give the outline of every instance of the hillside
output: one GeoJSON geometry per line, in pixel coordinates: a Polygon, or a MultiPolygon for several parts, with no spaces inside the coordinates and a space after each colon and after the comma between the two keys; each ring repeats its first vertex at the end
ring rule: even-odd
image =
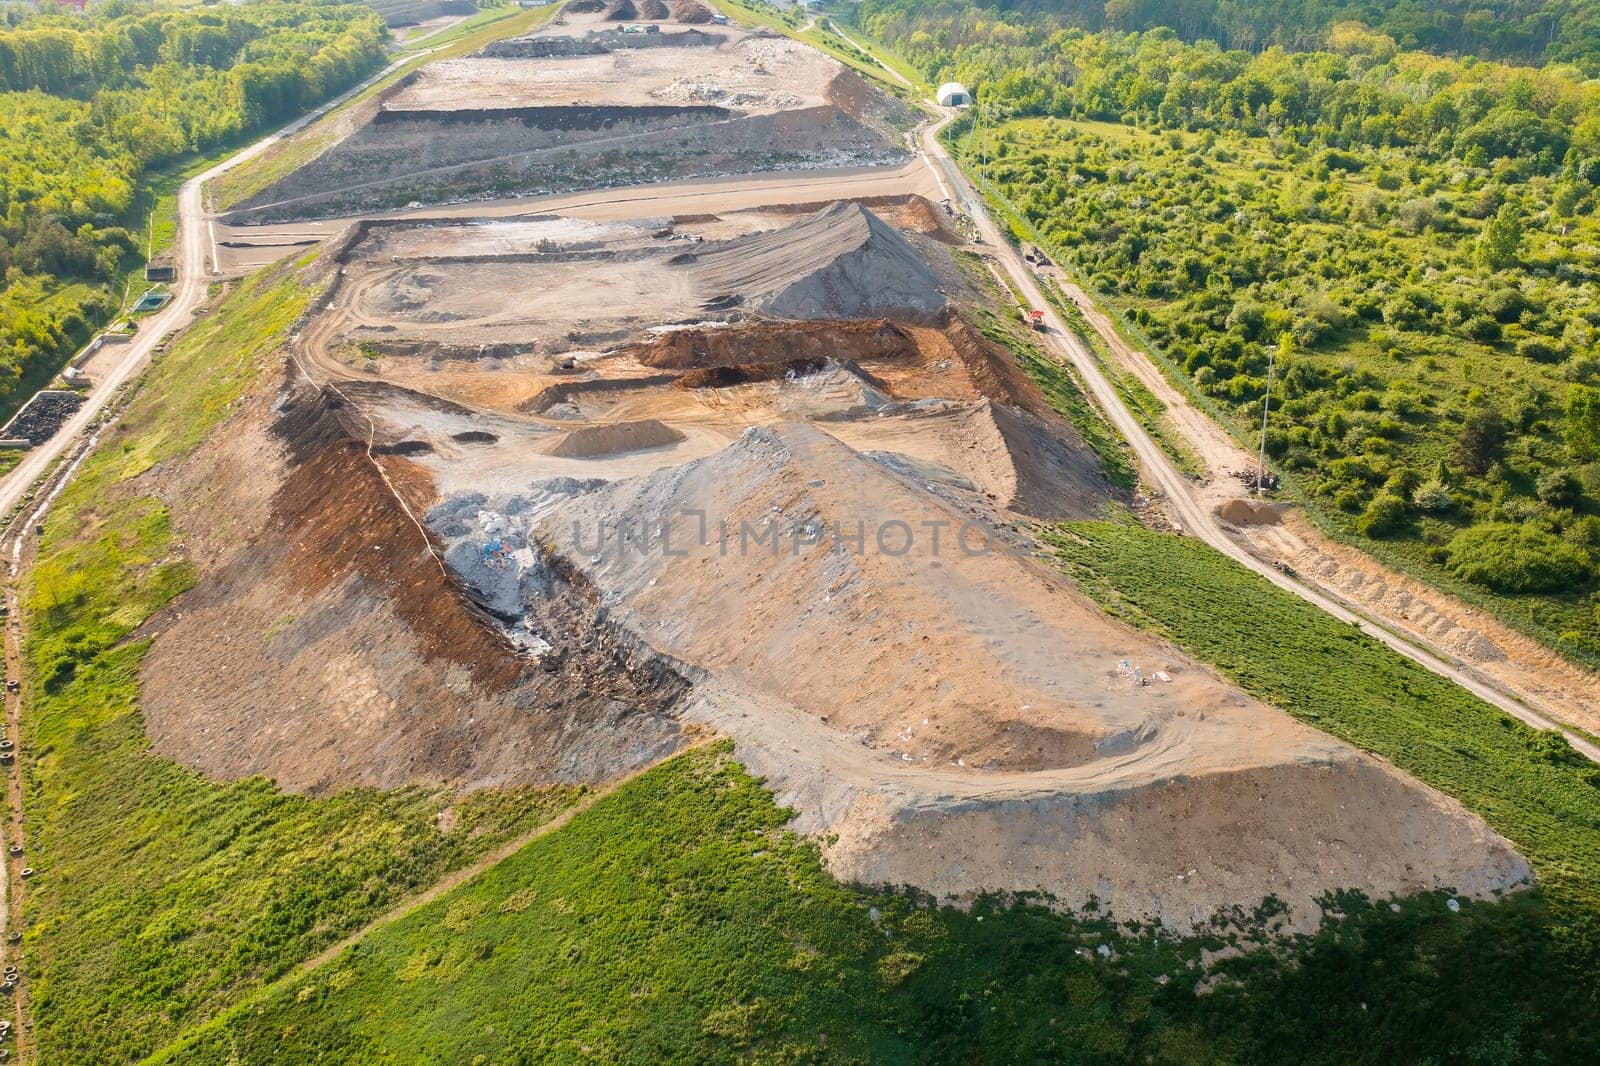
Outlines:
{"type": "Polygon", "coordinates": [[[904,20],[922,18],[945,24],[977,17],[1038,19],[1055,27],[1138,32],[1169,28],[1187,42],[1210,40],[1224,48],[1255,52],[1275,45],[1293,51],[1314,51],[1338,42],[1352,23],[1392,38],[1402,49],[1521,62],[1571,62],[1593,75],[1600,66],[1600,15],[1589,5],[1552,0],[1504,0],[1490,5],[1474,0],[1446,0],[1424,4],[1408,0],[1317,0],[1289,4],[1276,0],[1028,0],[1000,2],[945,0],[931,7],[899,0],[867,0],[862,7],[863,24],[882,40],[901,38],[904,20]]]}

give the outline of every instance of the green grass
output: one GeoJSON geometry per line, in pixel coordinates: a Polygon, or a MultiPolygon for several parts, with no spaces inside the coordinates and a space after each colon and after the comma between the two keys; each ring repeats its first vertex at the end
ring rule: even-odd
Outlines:
{"type": "Polygon", "coordinates": [[[30,862],[40,873],[28,884],[24,948],[38,1041],[46,1061],[103,1062],[139,1058],[256,985],[351,931],[377,912],[558,811],[575,797],[572,789],[484,793],[458,806],[457,828],[444,834],[433,821],[454,797],[418,787],[388,794],[362,789],[319,800],[283,794],[262,778],[219,785],[150,751],[139,710],[139,664],[147,647],[137,628],[193,583],[193,571],[177,547],[165,508],[128,479],[190,450],[271,363],[285,330],[305,308],[312,292],[294,264],[254,277],[146,373],[141,390],[112,438],[86,461],[47,519],[39,556],[26,581],[24,757],[30,862]]]}
{"type": "Polygon", "coordinates": [[[733,762],[727,742],[683,755],[645,774],[472,881],[367,938],[319,971],[297,976],[165,1049],[153,1061],[189,1064],[295,1062],[1046,1062],[1107,1063],[1520,1061],[1541,1054],[1572,1062],[1594,1046],[1582,1019],[1561,1016],[1575,1000],[1551,951],[1542,900],[1533,894],[1452,914],[1437,895],[1408,900],[1396,910],[1351,898],[1337,901],[1347,916],[1286,953],[1261,951],[1219,966],[1220,990],[1196,996],[1198,952],[1224,938],[1173,939],[1129,930],[1101,919],[982,900],[969,912],[931,907],[904,896],[846,888],[827,876],[813,844],[782,829],[787,814],[733,762]]]}
{"type": "Polygon", "coordinates": [[[1331,734],[1392,761],[1398,768],[1462,801],[1513,842],[1532,863],[1551,906],[1556,937],[1589,974],[1600,972],[1600,771],[1555,733],[1534,730],[1193,540],[1117,523],[1084,523],[1065,526],[1049,538],[1080,587],[1113,612],[1165,636],[1223,672],[1250,693],[1331,734]]]}

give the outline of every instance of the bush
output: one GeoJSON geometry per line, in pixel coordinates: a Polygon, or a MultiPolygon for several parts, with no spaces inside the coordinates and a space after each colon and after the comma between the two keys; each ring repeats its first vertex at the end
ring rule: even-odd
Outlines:
{"type": "Polygon", "coordinates": [[[1499,459],[1507,433],[1505,422],[1497,412],[1481,409],[1469,416],[1458,438],[1456,452],[1459,463],[1468,473],[1481,476],[1499,459]]]}
{"type": "Polygon", "coordinates": [[[1363,535],[1374,538],[1386,537],[1399,530],[1405,523],[1407,511],[1405,500],[1397,494],[1385,491],[1375,496],[1357,521],[1357,529],[1363,535]]]}
{"type": "Polygon", "coordinates": [[[1508,594],[1567,590],[1585,583],[1593,577],[1592,561],[1585,551],[1534,526],[1490,523],[1457,533],[1447,547],[1448,569],[1459,578],[1508,594]]]}
{"type": "Polygon", "coordinates": [[[1536,488],[1536,494],[1539,500],[1554,507],[1567,507],[1575,504],[1582,494],[1582,486],[1577,477],[1567,470],[1552,470],[1538,480],[1536,488]]]}
{"type": "Polygon", "coordinates": [[[1541,338],[1530,338],[1518,343],[1516,350],[1518,356],[1534,362],[1545,363],[1555,363],[1561,361],[1561,352],[1556,346],[1541,338]]]}
{"type": "Polygon", "coordinates": [[[1413,497],[1415,505],[1424,512],[1438,514],[1450,510],[1454,502],[1447,486],[1438,480],[1430,480],[1417,488],[1413,497]]]}

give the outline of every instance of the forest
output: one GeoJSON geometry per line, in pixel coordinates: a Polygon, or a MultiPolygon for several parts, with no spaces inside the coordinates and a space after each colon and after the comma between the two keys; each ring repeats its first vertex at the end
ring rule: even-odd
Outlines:
{"type": "Polygon", "coordinates": [[[1258,433],[1269,360],[1276,359],[1268,453],[1329,526],[1436,583],[1479,601],[1581,662],[1600,663],[1600,288],[1600,86],[1563,66],[1536,68],[1402,50],[1391,36],[1346,23],[1330,28],[1319,51],[1225,51],[1213,42],[1186,43],[1171,30],[1091,33],[1042,18],[999,23],[981,7],[939,7],[908,15],[905,5],[869,0],[864,21],[937,80],[952,76],[975,87],[988,121],[977,138],[970,118],[954,130],[955,144],[987,159],[987,177],[1085,283],[1126,316],[1130,328],[1245,440],[1258,433]]]}
{"type": "MultiPolygon", "coordinates": [[[[979,5],[994,18],[1011,24],[1022,21],[1089,30],[1143,31],[1166,26],[1186,41],[1210,40],[1229,50],[1256,51],[1275,45],[1299,52],[1327,47],[1333,26],[1354,21],[1393,38],[1401,49],[1522,62],[1571,62],[1591,75],[1600,72],[1600,7],[1582,0],[1256,0],[993,0],[979,5]]],[[[913,0],[869,4],[878,12],[925,13],[929,5],[913,0]]],[[[936,17],[926,20],[930,29],[941,21],[936,17]]],[[[946,12],[965,5],[944,5],[946,12]]]]}
{"type": "Polygon", "coordinates": [[[169,8],[112,0],[84,14],[32,13],[0,31],[0,367],[0,412],[10,413],[120,306],[119,279],[145,248],[140,190],[153,170],[228,144],[267,124],[296,114],[354,84],[383,63],[388,38],[383,22],[370,8],[295,0],[236,6],[169,8]]]}

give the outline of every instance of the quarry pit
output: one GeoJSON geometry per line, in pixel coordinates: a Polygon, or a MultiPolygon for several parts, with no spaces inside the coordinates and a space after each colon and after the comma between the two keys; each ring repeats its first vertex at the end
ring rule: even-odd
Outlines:
{"type": "MultiPolygon", "coordinates": [[[[592,217],[535,204],[512,216],[428,212],[345,223],[322,251],[323,295],[295,333],[283,374],[255,392],[195,458],[155,476],[198,571],[198,583],[157,626],[143,673],[147,724],[158,750],[221,779],[263,774],[304,792],[428,783],[468,790],[503,784],[615,780],[677,749],[696,730],[724,731],[843,880],[914,887],[958,903],[987,892],[1032,893],[1186,931],[1276,895],[1298,928],[1316,924],[1319,896],[1346,887],[1381,897],[1443,887],[1484,898],[1528,883],[1527,863],[1461,805],[1246,695],[1162,640],[1105,615],[1050,563],[1031,534],[1037,523],[1100,516],[1127,503],[1082,437],[1017,363],[1027,330],[983,328],[976,310],[995,303],[948,211],[906,187],[898,103],[803,45],[730,27],[695,26],[696,40],[634,47],[597,12],[415,75],[344,141],[234,214],[234,226],[478,195],[482,161],[425,159],[427,169],[449,167],[451,193],[376,153],[373,130],[471,128],[488,144],[519,123],[562,151],[591,152],[600,124],[527,118],[539,109],[659,108],[679,147],[652,172],[663,180],[762,168],[776,129],[813,162],[877,169],[882,191],[849,199],[665,212],[642,184],[635,204],[592,217]],[[752,154],[711,161],[689,129],[751,130],[752,154]]],[[[634,158],[555,181],[534,162],[509,184],[538,194],[620,182],[634,158]]],[[[607,132],[634,153],[662,143],[637,115],[607,132]]]]}

